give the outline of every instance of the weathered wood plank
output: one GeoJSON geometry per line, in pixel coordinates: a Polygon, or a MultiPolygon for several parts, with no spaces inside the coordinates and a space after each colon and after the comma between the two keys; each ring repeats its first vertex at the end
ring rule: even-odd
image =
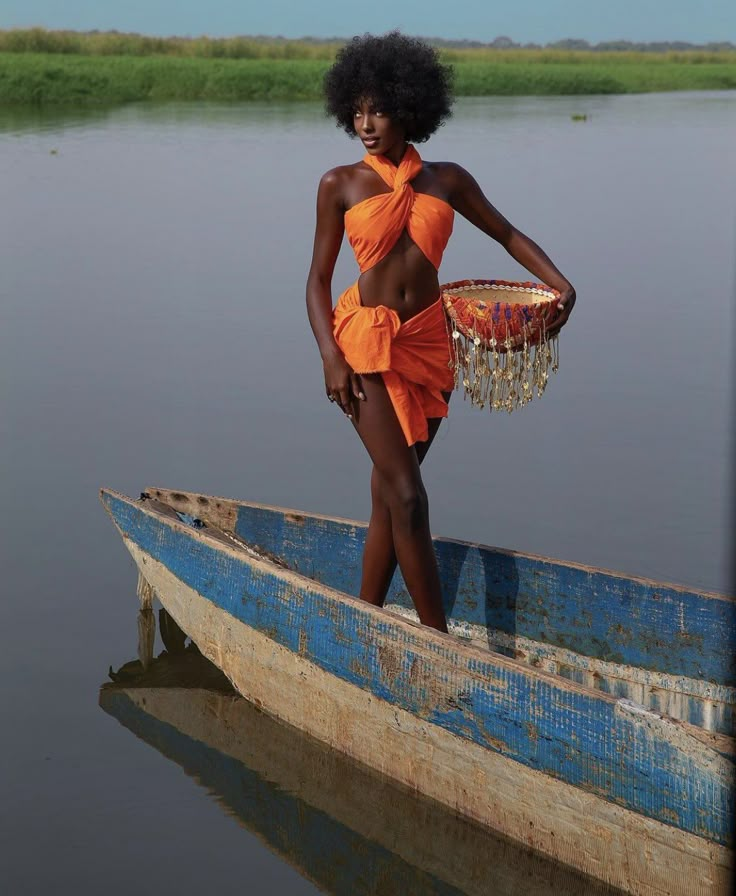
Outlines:
{"type": "MultiPolygon", "coordinates": [[[[736,688],[684,675],[680,670],[675,674],[613,662],[579,653],[548,641],[536,641],[524,635],[524,620],[512,625],[506,620],[506,630],[469,622],[462,615],[466,601],[455,601],[448,619],[451,632],[486,644],[493,650],[606,693],[634,700],[649,709],[698,726],[717,735],[732,735],[734,731],[734,708],[736,704],[736,688]]],[[[252,545],[261,542],[261,550],[277,550],[281,558],[288,558],[291,567],[346,593],[357,593],[360,575],[360,562],[365,526],[352,521],[338,520],[188,493],[152,488],[147,491],[155,499],[169,503],[190,516],[201,516],[218,527],[233,530],[237,525],[252,545]],[[319,566],[315,559],[320,552],[312,550],[313,542],[324,540],[343,549],[322,554],[319,566]]],[[[413,613],[401,577],[397,574],[390,593],[388,606],[400,612],[413,613]]],[[[727,650],[729,641],[720,638],[720,630],[704,639],[713,657],[713,640],[727,650]]],[[[631,608],[620,609],[619,629],[631,630],[631,608]]],[[[639,612],[634,617],[634,636],[642,618],[639,612]]],[[[702,593],[697,596],[707,604],[714,596],[702,593]]],[[[672,665],[676,665],[679,656],[676,648],[672,654],[672,665]]],[[[493,601],[486,588],[486,603],[493,601]]],[[[496,551],[479,546],[478,551],[496,551]]]]}
{"type": "Polygon", "coordinates": [[[341,680],[459,738],[568,783],[638,813],[723,844],[730,840],[733,814],[732,763],[697,742],[674,723],[620,701],[530,669],[401,620],[300,577],[242,557],[236,552],[212,543],[205,534],[171,521],[110,493],[104,499],[120,528],[146,553],[169,569],[175,578],[242,623],[341,680]]]}
{"type": "MultiPolygon", "coordinates": [[[[700,680],[605,661],[575,653],[567,649],[494,630],[466,624],[450,618],[448,625],[452,633],[468,641],[522,661],[534,667],[571,680],[590,688],[603,691],[616,697],[630,699],[653,711],[682,721],[697,727],[721,744],[721,752],[736,754],[736,744],[733,737],[736,702],[736,689],[700,680]]],[[[398,604],[386,604],[387,608],[418,622],[416,611],[398,604]]]]}
{"type": "Polygon", "coordinates": [[[725,896],[729,889],[731,853],[726,848],[629,811],[596,796],[528,768],[433,725],[333,675],[234,618],[176,578],[164,565],[125,539],[136,563],[164,601],[167,609],[185,631],[196,632],[200,650],[231,678],[239,691],[255,703],[328,744],[456,810],[570,866],[638,896],[725,896]]]}
{"type": "MultiPolygon", "coordinates": [[[[703,592],[536,556],[439,538],[435,542],[448,617],[458,623],[536,642],[609,663],[643,669],[732,688],[736,685],[736,603],[732,598],[712,592],[703,592]]],[[[202,499],[218,504],[212,509],[220,514],[218,525],[234,521],[234,530],[240,537],[282,558],[293,569],[346,594],[358,595],[360,580],[360,562],[365,535],[365,524],[224,499],[152,489],[161,499],[203,511],[202,499]]],[[[390,589],[388,602],[411,609],[411,602],[398,572],[390,589]]],[[[719,716],[715,706],[717,730],[730,734],[733,716],[725,703],[719,716]]],[[[708,705],[693,704],[686,717],[688,721],[707,723],[708,705]]]]}

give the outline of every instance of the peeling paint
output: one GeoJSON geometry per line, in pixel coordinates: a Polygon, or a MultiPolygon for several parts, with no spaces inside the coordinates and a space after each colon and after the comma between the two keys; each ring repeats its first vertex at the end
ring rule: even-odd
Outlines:
{"type": "Polygon", "coordinates": [[[410,624],[302,578],[297,589],[295,576],[249,557],[145,508],[109,495],[105,499],[120,528],[144,550],[214,606],[226,610],[251,629],[267,633],[273,642],[298,655],[301,630],[309,630],[308,659],[331,673],[469,742],[498,750],[511,759],[652,818],[656,818],[721,844],[730,840],[733,815],[733,764],[657,715],[625,712],[617,701],[563,679],[557,679],[452,638],[410,624]],[[459,693],[470,695],[471,706],[448,706],[440,700],[430,709],[410,681],[413,660],[431,657],[439,695],[456,700],[459,693]],[[286,582],[296,591],[290,602],[265,599],[286,582]],[[244,604],[232,597],[250,587],[254,599],[244,604]],[[216,579],[205,571],[218,568],[216,579]]]}

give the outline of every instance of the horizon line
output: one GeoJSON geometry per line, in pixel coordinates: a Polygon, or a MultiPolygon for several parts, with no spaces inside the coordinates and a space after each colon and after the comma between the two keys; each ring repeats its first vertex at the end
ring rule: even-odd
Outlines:
{"type": "MultiPolygon", "coordinates": [[[[498,35],[488,42],[474,38],[447,38],[407,32],[400,29],[388,29],[387,31],[362,33],[385,34],[395,31],[430,43],[450,45],[455,44],[471,44],[475,47],[483,47],[499,49],[510,48],[554,48],[558,45],[570,42],[584,44],[590,49],[603,45],[621,43],[642,46],[657,46],[665,44],[682,45],[696,49],[714,46],[724,46],[736,49],[736,43],[730,40],[713,40],[702,42],[694,42],[680,39],[636,40],[630,38],[618,37],[592,42],[584,38],[571,36],[544,43],[532,41],[518,41],[506,35],[498,35]]],[[[196,40],[206,38],[212,40],[231,40],[244,39],[295,42],[344,43],[359,35],[342,36],[334,35],[323,37],[315,35],[302,35],[298,37],[289,37],[279,34],[245,34],[215,35],[206,33],[192,34],[171,33],[161,34],[115,29],[103,29],[49,28],[43,24],[1,26],[0,33],[38,30],[50,33],[66,33],[83,35],[104,34],[125,35],[156,39],[196,40]]]]}

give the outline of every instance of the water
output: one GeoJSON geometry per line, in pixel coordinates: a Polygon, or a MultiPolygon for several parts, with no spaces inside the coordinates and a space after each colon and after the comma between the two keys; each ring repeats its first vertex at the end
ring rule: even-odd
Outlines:
{"type": "MultiPolygon", "coordinates": [[[[12,893],[44,893],[62,887],[82,893],[195,889],[214,885],[222,892],[316,892],[313,884],[266,848],[217,804],[172,761],[129,734],[96,706],[108,666],[118,667],[135,655],[135,578],[130,561],[96,499],[100,484],[133,494],[150,485],[170,486],[363,519],[368,514],[368,463],[350,427],[324,397],[319,358],[306,322],[303,286],[310,258],[316,184],[323,170],[359,157],[359,148],[322,118],[318,106],[181,104],[78,113],[4,112],[0,114],[0,439],[4,645],[0,658],[2,728],[0,875],[12,893]]],[[[540,243],[578,287],[579,303],[561,338],[561,368],[542,400],[510,416],[479,412],[456,398],[425,466],[435,532],[706,588],[728,590],[731,402],[736,178],[728,149],[736,139],[736,93],[617,97],[469,100],[421,152],[428,158],[450,158],[470,169],[501,212],[540,243]]],[[[459,219],[441,271],[442,279],[523,276],[523,271],[500,248],[459,219]]],[[[353,260],[344,250],[335,273],[335,294],[357,276],[353,260]]]]}

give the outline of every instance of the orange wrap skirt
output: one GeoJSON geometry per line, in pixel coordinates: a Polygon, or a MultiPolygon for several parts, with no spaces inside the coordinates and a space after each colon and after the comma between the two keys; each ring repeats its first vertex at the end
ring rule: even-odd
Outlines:
{"type": "Polygon", "coordinates": [[[454,376],[451,361],[451,349],[444,309],[440,299],[402,324],[396,311],[383,305],[372,307],[362,306],[358,286],[356,282],[339,297],[333,315],[335,338],[349,365],[359,374],[381,374],[389,396],[408,445],[428,439],[428,418],[446,417],[449,409],[441,393],[453,390],[454,376]]]}

